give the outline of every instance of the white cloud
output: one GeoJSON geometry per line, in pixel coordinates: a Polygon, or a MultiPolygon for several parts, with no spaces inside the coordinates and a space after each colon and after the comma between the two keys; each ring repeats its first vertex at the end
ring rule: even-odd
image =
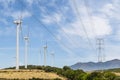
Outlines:
{"type": "MultiPolygon", "coordinates": [[[[94,47],[96,43],[95,42],[93,39],[95,38],[96,37],[104,37],[108,35],[111,35],[112,33],[112,29],[108,18],[106,18],[106,16],[101,15],[97,15],[93,13],[92,13],[91,17],[90,15],[89,17],[86,9],[87,9],[84,5],[79,5],[80,1],[77,0],[77,5],[76,5],[79,11],[80,15],[78,15],[77,11],[76,13],[75,5],[74,7],[73,3],[70,3],[71,6],[72,4],[72,10],[70,11],[73,11],[75,15],[75,19],[73,18],[74,20],[73,21],[69,23],[61,24],[61,28],[58,30],[59,32],[57,36],[59,36],[60,40],[74,52],[72,53],[68,52],[68,50],[66,50],[69,54],[68,53],[70,60],[71,58],[77,61],[80,57],[75,53],[80,53],[78,52],[80,51],[76,52],[76,49],[86,50],[90,52],[86,52],[85,56],[86,55],[88,55],[87,58],[88,60],[88,57],[95,60],[96,59],[95,56],[93,58],[93,54],[94,56],[96,54],[91,51],[91,48],[86,38],[86,33],[84,31],[81,23],[79,18],[80,16],[82,20],[82,24],[83,23],[89,38],[90,38],[90,40],[94,42],[93,45],[94,47]],[[69,37],[69,39],[65,34],[66,32],[69,37]],[[93,31],[94,29],[94,33],[93,31]],[[89,18],[90,17],[92,18],[89,18]]],[[[89,11],[92,12],[91,8],[89,7],[87,8],[91,10],[89,11]]],[[[70,12],[66,12],[67,14],[70,12]]],[[[83,58],[80,59],[84,60],[83,58]]],[[[82,52],[85,53],[85,52],[86,51],[82,52]]],[[[64,50],[64,47],[63,48],[64,50]]]]}
{"type": "MultiPolygon", "coordinates": [[[[93,16],[93,19],[92,17],[94,24],[94,28],[96,35],[95,34],[91,35],[92,38],[92,36],[94,37],[97,36],[95,37],[99,36],[103,36],[110,35],[112,33],[112,29],[110,23],[109,25],[109,20],[106,18],[99,16],[93,16]]],[[[92,32],[89,33],[89,30],[88,33],[89,34],[91,34],[92,32]]],[[[88,24],[88,26],[89,26],[89,25],[88,24]]],[[[91,27],[92,27],[92,26],[91,25],[91,27]]]]}
{"type": "Polygon", "coordinates": [[[107,13],[110,12],[115,9],[114,5],[110,3],[106,4],[102,9],[103,11],[107,13]]]}
{"type": "MultiPolygon", "coordinates": [[[[92,16],[92,22],[94,22],[94,24],[92,27],[91,24],[90,20],[89,20],[85,18],[83,19],[83,23],[87,33],[90,39],[91,38],[92,39],[96,37],[110,35],[112,32],[111,25],[109,24],[109,20],[103,17],[99,16],[92,16]],[[94,30],[94,32],[92,31],[94,30]],[[93,30],[92,29],[93,27],[93,30]]],[[[70,35],[77,36],[84,38],[86,38],[85,31],[84,33],[83,27],[80,26],[82,26],[80,20],[77,19],[77,20],[72,23],[71,23],[67,25],[66,26],[68,27],[63,27],[64,31],[68,34],[70,35]]]]}
{"type": "Polygon", "coordinates": [[[47,24],[49,24],[53,23],[53,18],[49,16],[44,15],[42,21],[43,22],[47,24]]]}
{"type": "Polygon", "coordinates": [[[11,15],[8,16],[12,16],[14,19],[18,19],[22,14],[22,18],[26,18],[31,16],[31,13],[27,11],[22,11],[24,12],[18,11],[16,12],[12,12],[11,15]]]}
{"type": "Polygon", "coordinates": [[[62,19],[62,15],[60,13],[56,13],[52,16],[55,16],[52,18],[56,18],[55,19],[58,24],[62,19]]]}
{"type": "MultiPolygon", "coordinates": [[[[66,32],[67,33],[75,36],[79,36],[85,38],[86,36],[85,32],[84,31],[83,27],[85,27],[87,33],[89,38],[91,38],[91,39],[95,37],[110,35],[112,32],[111,26],[109,22],[109,19],[105,17],[102,15],[96,15],[93,13],[92,12],[91,8],[86,6],[85,7],[84,1],[77,0],[73,1],[70,1],[70,5],[72,6],[72,9],[76,16],[76,18],[74,22],[67,25],[65,25],[69,27],[64,27],[64,29],[66,32]],[[90,11],[90,14],[87,10],[87,7],[90,11]],[[78,12],[76,9],[77,6],[78,12]],[[74,4],[75,2],[76,4],[76,5],[74,4]],[[91,14],[93,15],[88,15],[91,14]],[[82,19],[82,23],[81,21],[82,19]],[[94,33],[93,31],[94,29],[94,33]],[[79,5],[80,4],[82,5],[79,5]]],[[[110,4],[109,6],[111,6],[110,4]]]]}
{"type": "Polygon", "coordinates": [[[47,24],[60,23],[63,19],[62,14],[61,14],[57,12],[51,15],[45,15],[41,16],[44,17],[40,20],[43,22],[47,24]]]}
{"type": "Polygon", "coordinates": [[[119,3],[120,5],[120,1],[118,0],[113,0],[113,2],[112,3],[108,3],[103,6],[103,8],[101,8],[101,12],[107,16],[109,17],[107,18],[112,18],[120,20],[120,15],[119,17],[120,12],[119,9],[120,11],[119,3]]]}
{"type": "Polygon", "coordinates": [[[115,44],[117,45],[113,44],[109,44],[111,43],[107,44],[106,45],[105,50],[106,60],[119,59],[120,59],[120,54],[119,56],[120,50],[119,49],[119,45],[115,44]]]}
{"type": "Polygon", "coordinates": [[[8,5],[16,2],[14,1],[16,0],[0,0],[0,2],[3,6],[4,8],[8,8],[8,5]]]}
{"type": "Polygon", "coordinates": [[[2,15],[4,15],[8,13],[10,13],[8,12],[12,9],[11,5],[15,3],[16,0],[0,0],[0,3],[2,7],[1,12],[2,15]]]}
{"type": "Polygon", "coordinates": [[[10,36],[15,35],[15,30],[16,32],[15,27],[5,27],[3,30],[3,27],[0,31],[0,36],[10,36]]]}
{"type": "Polygon", "coordinates": [[[35,3],[39,1],[37,0],[26,0],[27,3],[30,8],[34,2],[35,3]]]}
{"type": "Polygon", "coordinates": [[[116,22],[119,22],[120,18],[119,13],[120,15],[120,8],[119,3],[120,5],[120,0],[112,0],[112,3],[108,3],[104,5],[102,9],[100,10],[103,14],[107,16],[110,21],[111,21],[112,27],[114,30],[114,34],[112,36],[112,40],[119,41],[120,39],[119,37],[120,33],[120,28],[118,27],[120,27],[119,23],[116,22]]]}
{"type": "MultiPolygon", "coordinates": [[[[87,8],[86,8],[87,6],[85,5],[85,2],[83,0],[71,0],[69,2],[71,7],[74,14],[76,15],[76,17],[78,17],[78,12],[81,15],[81,17],[88,17],[87,8]],[[76,10],[76,8],[78,9],[76,10]],[[77,11],[78,10],[78,11],[77,11]]],[[[91,12],[91,8],[90,7],[88,7],[89,11],[91,12]]]]}
{"type": "Polygon", "coordinates": [[[7,25],[8,23],[8,21],[6,19],[2,18],[0,18],[0,22],[1,22],[7,25]]]}
{"type": "Polygon", "coordinates": [[[120,41],[120,25],[117,25],[119,26],[115,29],[117,29],[114,34],[113,36],[112,34],[112,40],[116,41],[120,41]]]}

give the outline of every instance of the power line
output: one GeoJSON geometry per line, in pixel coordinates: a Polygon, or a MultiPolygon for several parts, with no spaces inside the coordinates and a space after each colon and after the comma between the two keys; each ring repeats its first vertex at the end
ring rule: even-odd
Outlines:
{"type": "Polygon", "coordinates": [[[23,31],[22,27],[20,27],[20,31],[21,35],[20,33],[22,41],[24,44],[24,38],[23,31]]]}
{"type": "MultiPolygon", "coordinates": [[[[41,26],[42,27],[48,31],[54,38],[55,39],[58,41],[56,42],[60,41],[61,45],[62,46],[71,52],[72,52],[71,49],[72,48],[70,48],[63,43],[57,38],[55,34],[54,34],[41,22],[35,15],[31,14],[31,18],[32,17],[37,21],[38,21],[41,26]]],[[[30,9],[28,8],[24,7],[28,10],[30,9]]],[[[24,6],[22,3],[20,4],[23,6],[24,6]]],[[[20,1],[21,3],[21,0],[20,1]]]]}
{"type": "Polygon", "coordinates": [[[51,32],[41,21],[34,16],[32,16],[34,19],[38,21],[41,26],[42,24],[42,27],[48,31],[58,42],[59,40],[62,45],[63,46],[72,52],[70,48],[69,48],[56,37],[56,35],[51,32]]]}
{"type": "Polygon", "coordinates": [[[87,37],[87,39],[89,43],[89,45],[93,48],[91,49],[95,50],[92,44],[90,39],[89,38],[88,34],[85,27],[81,17],[80,18],[80,13],[78,8],[77,7],[76,1],[74,0],[73,1],[73,3],[75,7],[77,13],[82,26],[83,30],[85,33],[87,37]]]}
{"type": "MultiPolygon", "coordinates": [[[[62,33],[65,33],[66,37],[71,41],[73,42],[75,46],[79,44],[75,43],[77,42],[75,41],[67,34],[63,28],[60,29],[64,32],[62,33]]],[[[53,19],[55,23],[56,23],[58,27],[62,27],[61,26],[58,22],[55,21],[57,20],[56,17],[52,17],[55,19],[53,19]]],[[[47,15],[51,16],[48,11],[47,9],[46,11],[47,15]]],[[[40,1],[38,0],[39,5],[40,3],[40,1]]]]}
{"type": "MultiPolygon", "coordinates": [[[[87,0],[83,0],[83,2],[87,12],[90,23],[91,26],[90,26],[92,30],[93,34],[94,40],[96,40],[97,34],[95,31],[95,23],[94,25],[92,15],[89,9],[87,8],[89,7],[86,1],[87,0]],[[95,38],[94,36],[95,34],[95,38]]],[[[96,54],[97,54],[97,53],[96,52],[96,54]]]]}
{"type": "MultiPolygon", "coordinates": [[[[22,6],[21,3],[22,5],[24,3],[20,0],[19,1],[21,4],[19,5],[21,5],[21,10],[20,16],[22,20],[23,14],[23,9],[24,11],[23,5],[22,6]]],[[[30,29],[28,25],[26,29],[27,29],[27,32],[25,36],[29,37],[30,33],[30,29]]],[[[23,42],[24,40],[23,29],[21,27],[21,35],[23,42]]],[[[29,40],[29,46],[30,44],[30,38],[29,40]]]]}
{"type": "MultiPolygon", "coordinates": [[[[95,24],[93,22],[92,14],[90,12],[88,8],[89,6],[86,1],[87,0],[83,0],[84,6],[85,4],[86,9],[89,19],[91,25],[92,31],[95,36],[97,35],[95,31],[95,24]]],[[[95,39],[96,39],[96,38],[95,37],[95,39]]]]}
{"type": "MultiPolygon", "coordinates": [[[[25,39],[25,58],[24,56],[25,64],[25,68],[27,69],[28,60],[28,56],[29,48],[28,49],[29,43],[29,27],[27,27],[27,31],[28,31],[27,35],[24,36],[23,34],[23,30],[21,26],[20,28],[22,40],[23,42],[25,39]]],[[[23,6],[21,4],[21,9],[20,18],[22,21],[23,13],[23,6]]],[[[23,4],[21,1],[20,2],[23,4]]]]}
{"type": "MultiPolygon", "coordinates": [[[[59,6],[54,8],[56,8],[56,9],[60,11],[60,13],[65,14],[64,11],[63,12],[59,6]],[[58,9],[58,7],[59,7],[59,8],[58,9]]],[[[66,18],[65,18],[67,22],[71,22],[70,19],[66,18]]],[[[72,26],[71,28],[76,32],[72,26]]],[[[80,38],[82,39],[81,36],[80,38]]],[[[64,17],[64,16],[63,15],[63,17],[64,17]]],[[[77,45],[78,45],[78,44],[77,43],[77,45]]]]}
{"type": "MultiPolygon", "coordinates": [[[[24,38],[23,31],[22,27],[20,27],[20,31],[21,35],[20,33],[22,41],[24,44],[24,38]]],[[[23,15],[23,6],[21,4],[20,8],[21,6],[21,9],[19,17],[22,21],[23,15]]],[[[22,24],[21,23],[21,25],[22,25],[22,24]]]]}
{"type": "Polygon", "coordinates": [[[99,48],[98,58],[98,62],[103,61],[105,61],[105,53],[102,54],[102,50],[104,50],[104,44],[105,46],[104,41],[105,40],[101,38],[97,38],[97,33],[95,31],[95,24],[93,22],[92,14],[90,12],[88,8],[89,7],[89,3],[88,5],[86,0],[83,1],[87,11],[89,19],[91,25],[92,31],[95,36],[95,40],[99,41],[98,42],[97,44],[99,45],[98,50],[99,48]]]}

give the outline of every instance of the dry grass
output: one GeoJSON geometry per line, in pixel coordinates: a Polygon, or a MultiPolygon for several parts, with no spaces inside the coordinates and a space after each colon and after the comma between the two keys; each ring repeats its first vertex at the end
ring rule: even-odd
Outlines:
{"type": "Polygon", "coordinates": [[[59,78],[63,80],[67,80],[65,78],[61,77],[54,73],[48,73],[41,70],[18,70],[20,71],[12,70],[0,70],[0,78],[11,79],[26,79],[26,80],[34,77],[35,78],[49,79],[52,79],[59,78]]]}
{"type": "Polygon", "coordinates": [[[118,72],[112,72],[118,76],[120,76],[120,73],[118,72]]]}

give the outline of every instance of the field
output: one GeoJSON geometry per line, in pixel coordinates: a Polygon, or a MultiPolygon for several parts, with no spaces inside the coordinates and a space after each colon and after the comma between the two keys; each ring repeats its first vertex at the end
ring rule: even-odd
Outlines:
{"type": "Polygon", "coordinates": [[[8,69],[10,70],[0,70],[0,79],[19,79],[24,80],[25,79],[26,80],[34,78],[47,79],[52,80],[58,78],[62,80],[65,80],[65,78],[61,77],[54,73],[49,73],[51,72],[48,73],[41,70],[19,70],[19,71],[8,69]]]}
{"type": "Polygon", "coordinates": [[[4,70],[0,70],[0,80],[14,80],[12,79],[17,80],[120,80],[120,74],[119,69],[115,69],[103,71],[97,71],[89,72],[85,72],[82,70],[74,70],[67,66],[65,66],[62,68],[53,67],[49,66],[42,66],[28,65],[28,68],[26,69],[24,69],[24,66],[20,66],[20,70],[18,71],[15,70],[15,67],[5,68],[4,70]],[[63,77],[60,76],[65,76],[63,77]]]}

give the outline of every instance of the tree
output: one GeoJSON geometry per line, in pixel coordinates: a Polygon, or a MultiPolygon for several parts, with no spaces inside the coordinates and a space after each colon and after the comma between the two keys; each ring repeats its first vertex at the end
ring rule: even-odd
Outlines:
{"type": "Polygon", "coordinates": [[[117,76],[113,73],[109,72],[105,72],[104,74],[105,78],[107,78],[109,80],[114,80],[116,77],[117,76]]]}
{"type": "Polygon", "coordinates": [[[99,72],[92,72],[92,73],[87,75],[86,78],[86,80],[105,80],[103,74],[99,72]]]}
{"type": "Polygon", "coordinates": [[[71,70],[71,68],[67,66],[64,66],[63,69],[64,71],[69,70],[71,70]]]}

